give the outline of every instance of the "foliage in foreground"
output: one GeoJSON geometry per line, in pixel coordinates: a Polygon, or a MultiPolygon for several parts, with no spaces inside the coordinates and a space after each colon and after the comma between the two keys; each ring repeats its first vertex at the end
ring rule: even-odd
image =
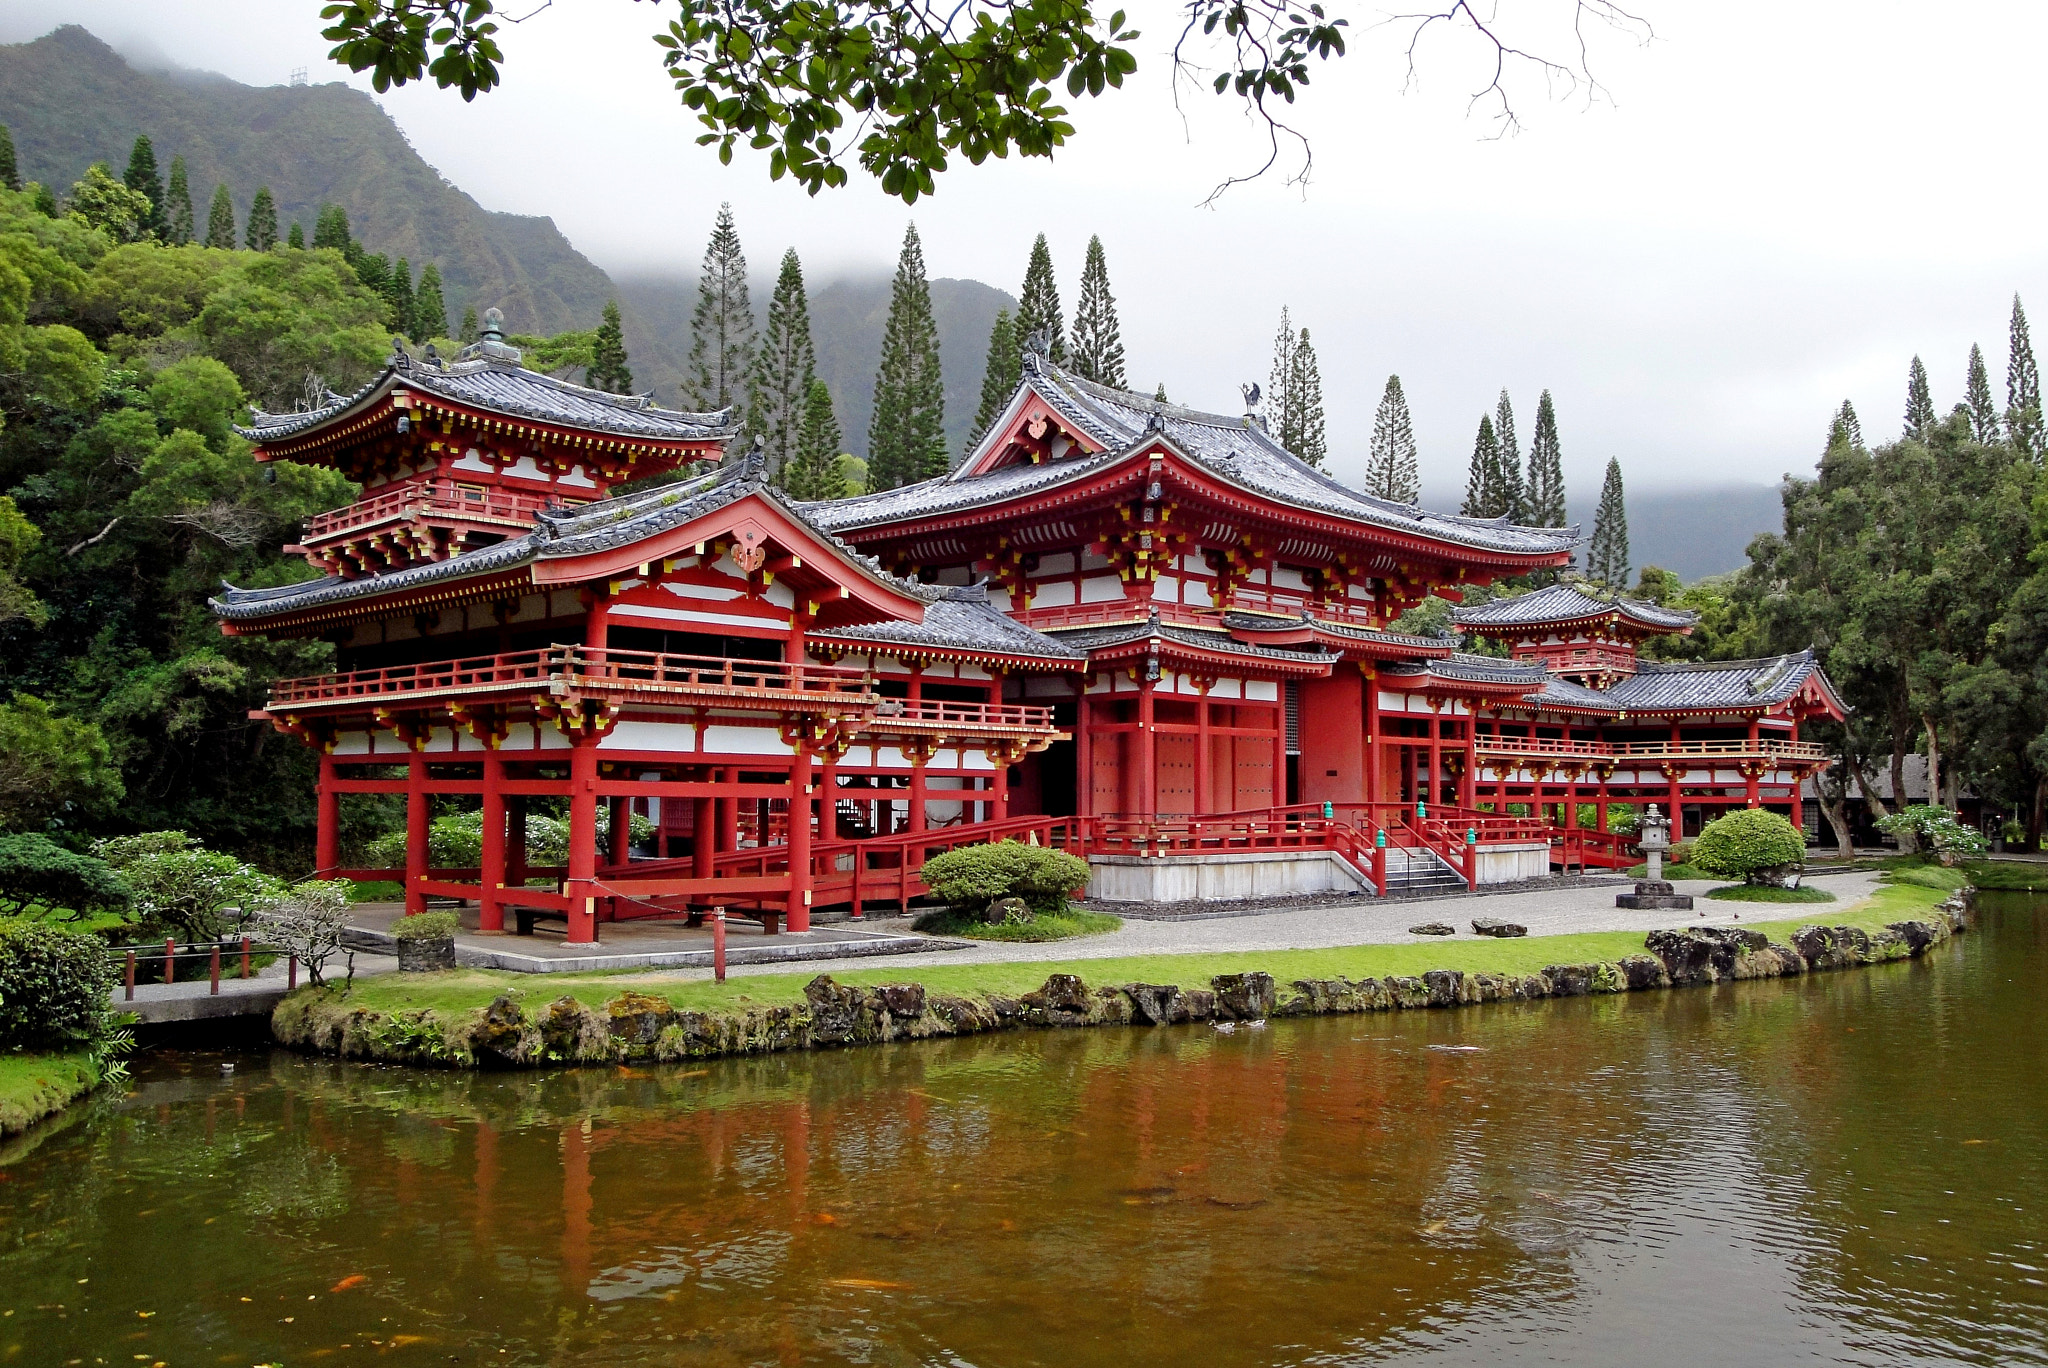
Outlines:
{"type": "Polygon", "coordinates": [[[921,876],[935,895],[958,907],[981,909],[999,898],[1019,896],[1039,915],[1060,912],[1070,894],[1086,885],[1090,873],[1086,862],[1065,852],[1007,840],[957,848],[934,857],[922,867],[921,876]]]}
{"type": "Polygon", "coordinates": [[[1753,884],[1767,881],[1780,871],[1801,864],[1805,851],[1803,835],[1784,817],[1761,808],[1733,810],[1707,824],[1691,848],[1690,864],[1716,877],[1739,878],[1753,884]]]}
{"type": "Polygon", "coordinates": [[[1835,901],[1835,895],[1827,890],[1809,885],[1793,888],[1770,885],[1738,884],[1710,890],[1705,896],[1714,900],[1759,903],[1814,903],[1835,901]]]}
{"type": "Polygon", "coordinates": [[[40,834],[0,835],[0,911],[19,915],[33,906],[68,911],[73,920],[126,908],[130,897],[128,887],[105,861],[70,850],[40,834]]]}
{"type": "Polygon", "coordinates": [[[928,912],[915,919],[912,929],[924,933],[998,942],[1021,943],[1053,942],[1115,931],[1123,925],[1122,918],[1070,906],[1066,911],[1035,915],[1021,922],[986,923],[978,916],[952,908],[928,912]]]}
{"type": "Polygon", "coordinates": [[[119,970],[98,936],[45,922],[15,919],[0,922],[0,1049],[64,1050],[92,1044],[110,1033],[110,995],[119,979],[119,970]]]}
{"type": "Polygon", "coordinates": [[[1900,838],[1902,842],[1913,841],[1923,850],[1931,850],[1947,862],[1963,856],[1983,854],[1989,849],[1989,841],[1978,829],[1962,822],[1956,813],[1938,806],[1914,805],[1879,820],[1876,825],[1886,833],[1900,838]]]}

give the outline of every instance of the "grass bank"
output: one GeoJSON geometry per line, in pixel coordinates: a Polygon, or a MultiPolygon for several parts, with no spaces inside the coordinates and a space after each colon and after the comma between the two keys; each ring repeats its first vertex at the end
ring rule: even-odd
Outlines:
{"type": "Polygon", "coordinates": [[[55,1054],[0,1053],[0,1136],[11,1135],[60,1110],[96,1086],[100,1077],[87,1051],[55,1054]]]}
{"type": "MultiPolygon", "coordinates": [[[[1151,983],[1200,984],[1220,975],[1264,971],[1282,984],[1302,979],[1417,977],[1434,970],[1511,975],[1537,974],[1552,965],[1614,962],[1645,951],[1643,931],[1581,933],[1502,940],[1479,938],[1306,950],[1183,954],[1064,960],[1054,948],[1043,958],[1026,962],[926,966],[910,970],[885,965],[832,971],[835,982],[865,987],[916,981],[932,993],[962,996],[1021,995],[1041,987],[1050,973],[1074,973],[1090,984],[1151,983]]],[[[626,990],[663,999],[679,1011],[713,1012],[800,1005],[815,971],[730,978],[726,983],[662,973],[530,975],[488,970],[458,970],[430,975],[384,975],[358,980],[346,1000],[351,1007],[386,1014],[431,1010],[443,1016],[482,1008],[503,994],[530,1007],[566,996],[597,1008],[626,990]]],[[[1798,927],[1817,921],[1869,931],[1928,914],[1945,896],[1940,890],[1894,884],[1855,904],[1793,919],[1744,921],[1744,926],[1782,942],[1798,927]]]]}

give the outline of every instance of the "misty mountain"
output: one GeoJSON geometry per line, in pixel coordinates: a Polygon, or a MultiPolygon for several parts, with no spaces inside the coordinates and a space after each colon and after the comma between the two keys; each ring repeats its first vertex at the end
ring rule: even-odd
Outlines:
{"type": "Polygon", "coordinates": [[[140,72],[87,30],[69,24],[31,43],[0,46],[0,122],[10,127],[22,176],[65,191],[95,161],[106,160],[119,175],[137,134],[150,136],[164,176],[174,155],[186,159],[196,219],[203,225],[215,184],[227,183],[242,225],[258,186],[269,186],[277,202],[281,234],[295,220],[310,234],[319,206],[330,201],[346,209],[354,235],[373,251],[407,258],[416,272],[431,259],[442,273],[453,325],[466,305],[501,307],[514,331],[549,332],[595,326],[612,287],[604,272],[576,250],[549,219],[487,211],[423,160],[388,115],[367,95],[342,84],[250,87],[207,72],[140,72]]]}

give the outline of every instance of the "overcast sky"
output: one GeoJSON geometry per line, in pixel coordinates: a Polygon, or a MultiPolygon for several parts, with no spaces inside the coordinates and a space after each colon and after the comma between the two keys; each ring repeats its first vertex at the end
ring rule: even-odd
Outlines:
{"type": "MultiPolygon", "coordinates": [[[[1076,139],[1056,160],[955,167],[934,197],[910,210],[862,180],[811,199],[744,150],[722,169],[668,86],[649,36],[667,10],[615,0],[564,0],[506,33],[507,83],[471,105],[429,86],[380,97],[422,155],[488,208],[551,216],[577,246],[610,272],[694,273],[717,203],[729,199],[757,274],[794,244],[812,281],[890,267],[907,220],[916,218],[932,275],[974,277],[1016,292],[1033,235],[1047,232],[1069,312],[1089,233],[1104,237],[1134,388],[1164,382],[1174,400],[1234,412],[1240,380],[1263,380],[1283,304],[1318,347],[1336,472],[1356,477],[1386,375],[1400,373],[1415,415],[1428,489],[1456,497],[1479,415],[1508,387],[1526,444],[1540,389],[1553,390],[1575,502],[1618,455],[1633,490],[1775,479],[1811,468],[1833,407],[1852,398],[1873,441],[1898,429],[1910,356],[1924,357],[1941,410],[1960,399],[1969,344],[1982,342],[2002,397],[2006,319],[2014,290],[2048,311],[2039,67],[2048,14],[2040,4],[1639,3],[1655,41],[1596,31],[1590,56],[1604,99],[1510,73],[1522,132],[1497,139],[1485,107],[1467,112],[1483,53],[1449,34],[1424,43],[1415,86],[1403,91],[1406,27],[1379,26],[1383,7],[1333,5],[1352,20],[1351,55],[1319,71],[1297,114],[1315,149],[1315,175],[1305,192],[1274,175],[1199,207],[1221,172],[1257,164],[1255,133],[1229,103],[1197,90],[1176,115],[1166,77],[1173,7],[1137,0],[1141,75],[1121,93],[1075,104],[1076,139]]],[[[122,48],[258,84],[283,83],[293,67],[368,87],[326,61],[314,0],[0,0],[0,40],[23,41],[69,20],[122,48]]],[[[1571,0],[1500,0],[1512,33],[1569,58],[1557,24],[1571,0]]]]}

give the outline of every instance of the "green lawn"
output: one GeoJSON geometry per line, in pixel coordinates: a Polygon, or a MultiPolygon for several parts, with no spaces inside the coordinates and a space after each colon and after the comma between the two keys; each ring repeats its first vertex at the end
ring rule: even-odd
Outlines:
{"type": "Polygon", "coordinates": [[[1009,943],[1048,943],[1115,931],[1123,925],[1121,917],[1070,906],[1065,912],[1038,915],[1028,922],[1017,924],[989,924],[949,909],[927,913],[913,921],[912,930],[930,934],[1009,943]]]}
{"type": "Polygon", "coordinates": [[[1710,890],[1705,896],[1713,900],[1758,903],[1823,903],[1836,901],[1834,894],[1818,887],[1804,886],[1793,888],[1735,884],[1710,890]]]}
{"type": "Polygon", "coordinates": [[[86,1051],[66,1054],[42,1054],[0,1053],[0,1135],[12,1134],[49,1115],[55,1113],[97,1084],[99,1075],[86,1051]]]}
{"type": "MultiPolygon", "coordinates": [[[[1301,978],[1416,976],[1433,969],[1527,974],[1555,964],[1615,961],[1645,949],[1642,932],[1600,932],[1503,940],[1481,938],[1312,950],[1237,952],[1061,961],[1056,950],[1032,962],[930,966],[910,970],[883,966],[831,972],[836,981],[864,986],[915,981],[941,993],[1019,995],[1039,988],[1051,972],[1073,972],[1093,986],[1141,982],[1201,986],[1218,974],[1263,970],[1283,984],[1301,978]]],[[[445,1014],[483,1006],[502,992],[533,1008],[565,994],[597,1007],[627,989],[657,995],[686,1010],[729,1010],[798,1003],[815,971],[733,978],[724,984],[665,973],[523,975],[499,971],[459,970],[433,975],[384,975],[357,981],[349,1003],[385,1013],[432,1008],[445,1014]]],[[[1926,913],[1945,896],[1937,889],[1888,885],[1861,902],[1820,914],[1828,925],[1853,925],[1869,930],[1926,913]]],[[[1744,923],[1781,941],[1816,916],[1744,923]]]]}

